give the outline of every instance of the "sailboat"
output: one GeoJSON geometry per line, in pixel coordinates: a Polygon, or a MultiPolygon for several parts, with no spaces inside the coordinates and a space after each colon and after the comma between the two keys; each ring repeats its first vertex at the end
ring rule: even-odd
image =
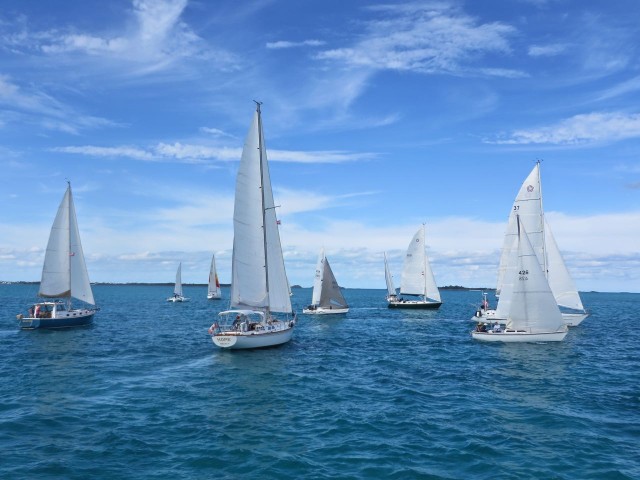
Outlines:
{"type": "Polygon", "coordinates": [[[479,341],[522,342],[563,341],[569,329],[563,319],[559,308],[543,270],[540,266],[534,247],[527,234],[523,223],[516,215],[516,225],[517,235],[515,248],[508,268],[504,275],[505,286],[502,290],[498,305],[498,310],[502,306],[506,312],[506,326],[503,330],[496,321],[495,328],[484,332],[480,321],[476,330],[472,332],[472,337],[479,341]]]}
{"type": "Polygon", "coordinates": [[[348,312],[349,308],[330,266],[329,262],[324,253],[324,249],[322,249],[317,263],[312,296],[312,303],[303,310],[303,314],[343,314],[348,312]]]}
{"type": "MultiPolygon", "coordinates": [[[[498,271],[496,294],[499,297],[504,286],[506,272],[509,267],[508,263],[516,244],[516,216],[526,228],[530,241],[539,261],[540,266],[547,277],[566,324],[570,326],[576,326],[588,316],[580,299],[579,294],[563,260],[550,228],[544,217],[540,173],[540,161],[538,161],[522,185],[516,197],[509,216],[507,229],[505,234],[498,271]]],[[[472,320],[482,319],[499,320],[504,320],[504,310],[500,311],[487,308],[479,308],[472,320]]]]}
{"type": "Polygon", "coordinates": [[[166,299],[168,300],[166,301],[175,303],[178,302],[187,302],[191,299],[183,296],[183,293],[181,277],[181,262],[180,262],[176,273],[176,277],[174,291],[174,295],[166,299]]]}
{"type": "Polygon", "coordinates": [[[212,256],[209,277],[208,286],[207,299],[221,299],[221,290],[219,280],[217,274],[215,260],[215,255],[212,256]]]}
{"type": "Polygon", "coordinates": [[[440,307],[442,303],[439,291],[425,251],[425,226],[423,224],[413,237],[408,247],[403,266],[401,281],[400,293],[401,297],[395,300],[388,301],[388,308],[394,308],[431,309],[436,309],[440,307]],[[419,298],[410,300],[404,298],[403,295],[407,295],[419,298]]]}
{"type": "Polygon", "coordinates": [[[261,103],[256,102],[256,110],[243,149],[236,181],[234,212],[234,231],[230,309],[219,314],[220,322],[214,322],[209,329],[213,343],[221,348],[244,349],[267,347],[283,344],[291,340],[297,317],[292,309],[289,286],[284,263],[267,159],[261,116],[261,103]],[[279,319],[274,313],[283,314],[279,319]]]}
{"type": "Polygon", "coordinates": [[[384,255],[385,277],[386,284],[387,288],[387,296],[386,298],[387,302],[397,301],[398,298],[396,289],[393,282],[393,278],[389,268],[387,256],[385,251],[384,255]]]}
{"type": "Polygon", "coordinates": [[[46,250],[38,296],[51,301],[41,301],[30,306],[27,316],[18,313],[19,326],[23,329],[50,328],[60,328],[90,325],[97,310],[89,279],[81,243],[70,183],[60,204],[52,226],[46,250]],[[93,308],[72,308],[72,298],[83,302],[93,308]]]}

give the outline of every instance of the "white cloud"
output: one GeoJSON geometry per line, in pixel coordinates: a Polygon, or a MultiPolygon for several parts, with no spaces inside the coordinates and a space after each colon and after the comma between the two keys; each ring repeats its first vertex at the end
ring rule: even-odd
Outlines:
{"type": "Polygon", "coordinates": [[[618,112],[594,113],[576,115],[554,125],[527,130],[517,130],[497,140],[487,140],[486,143],[509,144],[518,145],[529,144],[580,145],[599,143],[604,143],[640,137],[640,114],[630,114],[618,112]]]}
{"type": "MultiPolygon", "coordinates": [[[[176,142],[172,144],[161,143],[153,147],[147,149],[129,146],[105,147],[87,145],[83,146],[70,146],[53,148],[52,151],[98,157],[122,157],[145,161],[176,161],[186,163],[201,163],[206,160],[227,161],[238,161],[241,156],[242,148],[214,147],[176,142]]],[[[337,163],[367,160],[375,158],[375,154],[366,152],[356,153],[341,151],[295,151],[274,149],[268,151],[269,161],[282,162],[318,164],[323,163],[337,163]]]]}
{"type": "Polygon", "coordinates": [[[325,43],[324,41],[316,40],[306,40],[297,42],[287,41],[283,41],[269,42],[266,44],[266,48],[271,49],[284,49],[301,47],[310,46],[315,47],[324,45],[325,43]]]}
{"type": "Polygon", "coordinates": [[[13,112],[8,121],[12,122],[18,119],[25,119],[29,122],[39,125],[47,129],[61,131],[72,134],[78,134],[81,130],[111,126],[116,126],[116,124],[104,118],[86,115],[44,93],[33,88],[25,90],[15,83],[6,75],[0,75],[0,105],[5,107],[5,120],[7,111],[13,112]]]}
{"type": "Polygon", "coordinates": [[[490,53],[509,54],[511,50],[507,39],[516,32],[513,27],[498,22],[481,24],[476,19],[461,12],[455,7],[442,3],[430,3],[425,5],[421,4],[388,5],[369,8],[374,12],[382,12],[385,17],[367,23],[368,31],[359,42],[353,46],[323,51],[316,56],[324,60],[339,61],[349,66],[379,70],[413,71],[423,73],[446,73],[459,75],[473,73],[515,76],[520,74],[501,68],[480,70],[473,66],[479,56],[490,53]]]}
{"type": "Polygon", "coordinates": [[[549,44],[547,45],[533,45],[529,47],[528,54],[533,57],[543,57],[556,56],[560,54],[565,52],[568,46],[565,44],[549,44]]]}

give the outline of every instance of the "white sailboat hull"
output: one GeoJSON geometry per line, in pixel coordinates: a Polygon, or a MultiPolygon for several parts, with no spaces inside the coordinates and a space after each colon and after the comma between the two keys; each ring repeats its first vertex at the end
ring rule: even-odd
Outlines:
{"type": "Polygon", "coordinates": [[[211,336],[213,343],[220,348],[233,349],[251,349],[275,346],[288,342],[291,338],[293,333],[295,323],[293,322],[280,322],[282,326],[273,326],[271,331],[266,326],[264,331],[252,331],[248,332],[230,331],[222,331],[211,336]]]}
{"type": "Polygon", "coordinates": [[[171,297],[167,298],[167,302],[177,303],[180,302],[188,302],[190,299],[186,297],[179,296],[177,297],[171,297]]]}
{"type": "MultiPolygon", "coordinates": [[[[496,310],[492,309],[486,310],[478,310],[474,316],[470,318],[471,321],[476,322],[478,321],[493,322],[497,321],[501,323],[506,322],[506,318],[501,318],[496,316],[496,310]]],[[[590,314],[586,313],[562,313],[563,322],[568,326],[578,326],[590,314]]]]}
{"type": "Polygon", "coordinates": [[[513,331],[508,330],[500,332],[479,332],[473,331],[471,334],[474,340],[486,342],[520,343],[533,342],[539,342],[562,341],[567,334],[567,330],[556,332],[532,333],[521,331],[513,331]]]}
{"type": "Polygon", "coordinates": [[[221,299],[221,294],[219,294],[211,293],[207,295],[207,299],[212,300],[212,299],[214,300],[221,299]]]}
{"type": "Polygon", "coordinates": [[[326,315],[333,314],[346,314],[349,310],[349,308],[335,308],[317,307],[313,309],[306,308],[302,310],[304,314],[326,315]]]}
{"type": "Polygon", "coordinates": [[[574,327],[579,325],[583,320],[589,316],[589,313],[562,313],[563,320],[567,326],[574,327]]]}

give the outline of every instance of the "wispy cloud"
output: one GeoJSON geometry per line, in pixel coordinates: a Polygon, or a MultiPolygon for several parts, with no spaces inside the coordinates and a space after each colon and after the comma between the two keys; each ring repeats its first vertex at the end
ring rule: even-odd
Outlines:
{"type": "Polygon", "coordinates": [[[528,54],[533,57],[544,57],[555,56],[565,52],[568,46],[565,44],[551,44],[547,45],[533,45],[529,47],[528,54]]]}
{"type": "Polygon", "coordinates": [[[632,138],[640,138],[640,114],[629,114],[618,112],[611,112],[607,113],[593,113],[576,115],[553,125],[526,130],[517,130],[500,138],[493,140],[486,140],[486,143],[521,145],[530,144],[575,145],[581,145],[612,142],[632,138]]]}
{"type": "Polygon", "coordinates": [[[324,41],[316,40],[305,40],[297,42],[289,41],[283,41],[269,42],[265,45],[267,49],[285,49],[303,47],[309,46],[316,47],[324,45],[325,43],[324,41]]]}
{"type": "Polygon", "coordinates": [[[602,92],[598,98],[598,100],[604,100],[621,96],[626,94],[635,92],[640,91],[640,76],[637,76],[626,81],[613,86],[602,92]]]}
{"type": "MultiPolygon", "coordinates": [[[[175,161],[183,163],[200,163],[205,160],[218,161],[236,161],[241,158],[242,148],[216,147],[176,142],[172,144],[162,143],[146,149],[132,146],[100,147],[91,145],[56,147],[51,149],[52,151],[98,157],[118,158],[118,157],[144,161],[175,161]]],[[[329,151],[299,151],[270,149],[268,152],[269,160],[279,162],[318,164],[325,163],[338,163],[370,160],[377,157],[377,154],[365,152],[329,151]]]]}
{"type": "Polygon", "coordinates": [[[354,46],[322,51],[317,55],[318,59],[340,62],[348,66],[381,70],[412,71],[422,73],[442,73],[458,75],[471,74],[483,74],[514,77],[522,74],[502,68],[480,70],[475,66],[478,58],[490,53],[511,54],[508,38],[517,32],[512,26],[497,22],[481,24],[477,19],[466,14],[453,5],[432,2],[427,4],[412,3],[400,5],[389,5],[370,7],[369,11],[382,14],[380,19],[366,22],[367,31],[354,46]]]}
{"type": "Polygon", "coordinates": [[[5,119],[6,123],[10,123],[19,119],[25,120],[33,124],[37,124],[49,130],[55,130],[77,135],[81,130],[109,126],[116,126],[116,123],[104,118],[83,114],[72,107],[33,87],[25,89],[16,84],[7,75],[0,75],[0,106],[5,107],[1,117],[5,119]]]}
{"type": "Polygon", "coordinates": [[[237,60],[232,54],[222,49],[211,49],[181,18],[189,0],[132,0],[132,8],[124,13],[123,17],[126,21],[120,26],[120,31],[115,30],[101,35],[79,32],[73,27],[46,31],[30,32],[24,28],[21,32],[3,37],[3,43],[15,50],[28,50],[42,53],[51,57],[74,55],[77,66],[80,55],[109,61],[111,65],[126,65],[126,71],[129,75],[140,76],[168,69],[183,59],[199,59],[214,63],[219,68],[234,69],[237,60]]]}

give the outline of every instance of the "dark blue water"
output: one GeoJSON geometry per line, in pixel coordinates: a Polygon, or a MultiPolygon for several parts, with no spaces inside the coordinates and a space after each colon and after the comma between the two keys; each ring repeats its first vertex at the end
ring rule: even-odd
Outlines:
{"type": "MultiPolygon", "coordinates": [[[[292,342],[274,349],[251,351],[218,351],[206,333],[217,311],[228,307],[227,301],[207,301],[205,287],[184,287],[192,302],[172,305],[164,301],[173,287],[148,286],[97,286],[94,293],[101,308],[92,327],[61,331],[19,331],[14,320],[36,293],[37,286],[0,285],[0,479],[195,479],[206,478],[323,479],[406,478],[603,479],[640,479],[640,335],[638,327],[639,294],[584,294],[583,300],[593,314],[558,344],[493,345],[472,342],[470,318],[481,295],[477,292],[443,291],[444,305],[436,312],[415,312],[386,309],[383,290],[345,290],[352,311],[343,318],[315,318],[301,315],[292,342]]],[[[310,289],[294,290],[294,305],[299,312],[311,299],[310,289]]]]}

